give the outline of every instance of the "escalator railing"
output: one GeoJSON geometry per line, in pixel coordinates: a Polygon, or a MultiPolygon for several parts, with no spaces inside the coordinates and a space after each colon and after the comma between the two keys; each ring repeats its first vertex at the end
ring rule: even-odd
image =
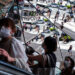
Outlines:
{"type": "Polygon", "coordinates": [[[35,75],[27,71],[20,69],[15,66],[13,66],[9,64],[2,61],[0,61],[0,74],[5,75],[35,75]]]}
{"type": "MultiPolygon", "coordinates": [[[[33,74],[29,72],[22,69],[20,69],[14,66],[9,64],[2,61],[0,61],[0,74],[5,75],[35,75],[37,74],[33,74]]],[[[61,72],[61,70],[57,67],[55,67],[55,75],[59,75],[61,72]]],[[[40,69],[42,68],[31,68],[34,69],[35,72],[42,72],[45,68],[40,69]],[[43,69],[43,70],[42,71],[42,69],[43,69]]],[[[38,74],[40,75],[40,73],[38,74]]],[[[46,67],[46,69],[47,69],[47,68],[46,67]]]]}

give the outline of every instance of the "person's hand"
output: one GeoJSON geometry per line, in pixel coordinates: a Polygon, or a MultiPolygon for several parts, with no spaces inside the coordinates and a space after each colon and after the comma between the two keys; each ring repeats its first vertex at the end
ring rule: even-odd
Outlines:
{"type": "Polygon", "coordinates": [[[28,59],[31,60],[32,60],[32,55],[27,55],[28,59]]]}
{"type": "Polygon", "coordinates": [[[9,55],[8,52],[1,48],[0,49],[0,55],[2,55],[6,57],[7,59],[9,55]]]}
{"type": "Polygon", "coordinates": [[[16,60],[10,56],[7,51],[1,48],[0,49],[0,55],[2,55],[6,57],[8,62],[12,62],[16,60]]]}

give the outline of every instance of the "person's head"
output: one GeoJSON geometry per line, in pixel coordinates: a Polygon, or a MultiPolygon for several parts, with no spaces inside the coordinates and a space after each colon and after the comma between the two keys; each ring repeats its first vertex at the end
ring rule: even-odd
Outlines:
{"type": "Polygon", "coordinates": [[[15,34],[16,29],[15,25],[12,19],[8,18],[2,18],[4,19],[0,19],[0,32],[3,36],[4,34],[4,37],[7,37],[13,34],[14,32],[15,34]]]}
{"type": "Polygon", "coordinates": [[[56,51],[57,47],[57,42],[55,38],[48,36],[50,37],[47,37],[45,38],[43,44],[42,42],[42,46],[45,50],[45,54],[48,54],[53,52],[56,51]]]}
{"type": "Polygon", "coordinates": [[[74,61],[71,57],[67,56],[65,58],[64,64],[65,68],[68,68],[73,69],[74,65],[74,61]]]}

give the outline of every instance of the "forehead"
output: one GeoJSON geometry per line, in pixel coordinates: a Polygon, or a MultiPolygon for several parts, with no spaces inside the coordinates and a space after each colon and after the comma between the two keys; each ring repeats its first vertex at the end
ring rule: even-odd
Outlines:
{"type": "Polygon", "coordinates": [[[65,60],[69,61],[70,59],[71,58],[66,58],[65,60]]]}

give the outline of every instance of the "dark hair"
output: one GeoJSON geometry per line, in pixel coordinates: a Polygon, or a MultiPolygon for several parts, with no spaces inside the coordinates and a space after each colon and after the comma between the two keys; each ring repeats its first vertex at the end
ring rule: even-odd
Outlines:
{"type": "Polygon", "coordinates": [[[66,56],[65,59],[65,60],[69,59],[71,63],[70,68],[73,69],[74,65],[74,61],[70,56],[66,56]]]}
{"type": "Polygon", "coordinates": [[[0,19],[0,30],[2,26],[8,27],[12,27],[11,28],[15,33],[16,29],[15,24],[13,20],[9,18],[4,18],[0,19]]]}
{"type": "Polygon", "coordinates": [[[44,40],[44,44],[46,45],[48,52],[49,53],[56,51],[57,47],[57,42],[55,38],[48,36],[50,37],[46,37],[44,40]]]}

